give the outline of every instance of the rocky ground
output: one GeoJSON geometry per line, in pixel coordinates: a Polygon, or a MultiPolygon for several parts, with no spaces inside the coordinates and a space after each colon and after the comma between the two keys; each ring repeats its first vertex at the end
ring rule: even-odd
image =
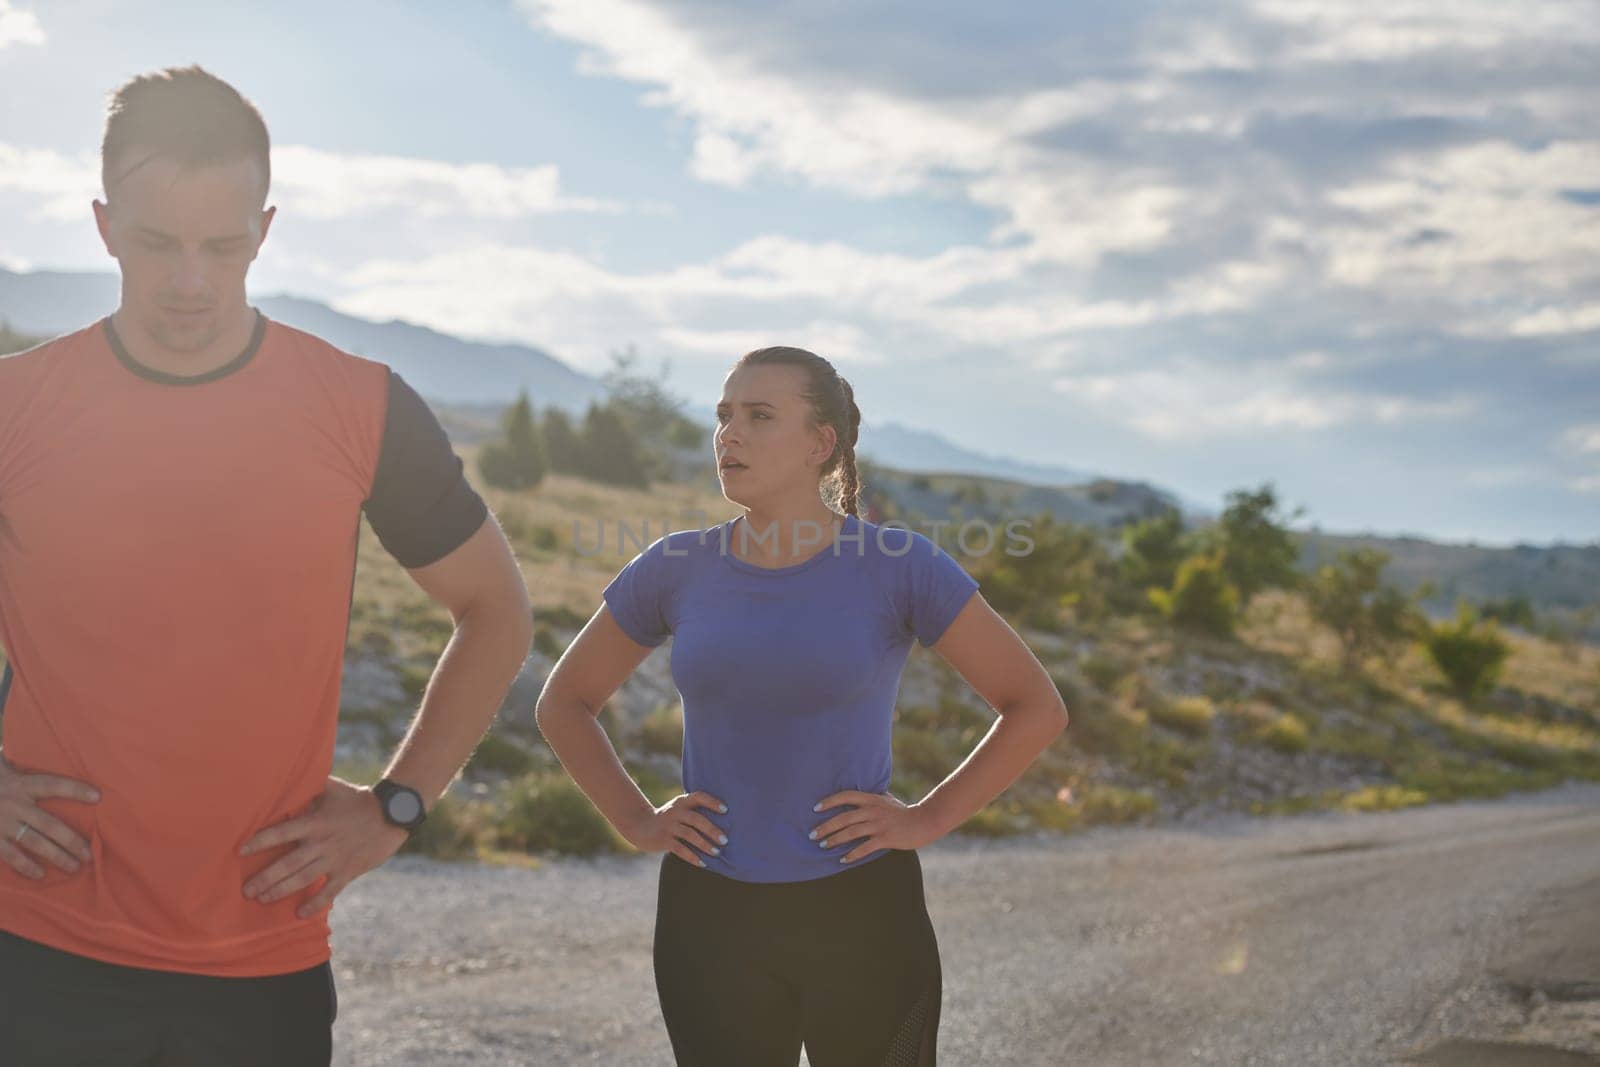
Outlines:
{"type": "MultiPolygon", "coordinates": [[[[922,852],[929,900],[946,970],[940,1058],[946,1064],[1166,1065],[1566,1064],[1600,1061],[1596,982],[1600,982],[1600,785],[1571,785],[1539,794],[1370,815],[1317,814],[1275,819],[1206,816],[1154,829],[1102,829],[1076,835],[984,840],[949,838],[922,852]]],[[[336,1037],[339,1064],[670,1064],[671,1056],[656,1003],[649,952],[658,859],[614,858],[513,869],[399,859],[345,891],[333,915],[341,1005],[336,1037]]]]}

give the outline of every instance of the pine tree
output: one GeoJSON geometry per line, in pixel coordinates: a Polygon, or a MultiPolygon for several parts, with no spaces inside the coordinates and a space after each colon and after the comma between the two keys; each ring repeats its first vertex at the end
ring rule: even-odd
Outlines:
{"type": "Polygon", "coordinates": [[[649,480],[638,442],[620,416],[608,406],[591,405],[586,415],[583,436],[583,475],[592,479],[609,484],[647,489],[649,480]]]}
{"type": "Polygon", "coordinates": [[[480,453],[479,470],[487,483],[503,489],[525,489],[537,486],[543,479],[546,468],[544,450],[525,389],[502,419],[502,439],[486,445],[480,453]]]}
{"type": "Polygon", "coordinates": [[[581,472],[583,461],[581,439],[570,418],[564,410],[552,407],[546,410],[541,423],[546,458],[551,471],[567,474],[576,474],[581,472]]]}

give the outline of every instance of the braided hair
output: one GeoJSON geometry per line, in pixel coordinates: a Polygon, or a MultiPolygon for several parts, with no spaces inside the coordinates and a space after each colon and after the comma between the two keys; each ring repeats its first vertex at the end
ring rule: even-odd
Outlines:
{"type": "Polygon", "coordinates": [[[774,346],[750,351],[738,361],[735,369],[747,366],[783,365],[799,367],[806,373],[806,386],[801,393],[809,403],[814,425],[832,425],[836,432],[836,443],[833,451],[821,467],[822,483],[828,494],[829,505],[850,515],[859,517],[861,489],[855,454],[861,417],[849,382],[841,376],[829,361],[807,350],[788,346],[774,346]]]}

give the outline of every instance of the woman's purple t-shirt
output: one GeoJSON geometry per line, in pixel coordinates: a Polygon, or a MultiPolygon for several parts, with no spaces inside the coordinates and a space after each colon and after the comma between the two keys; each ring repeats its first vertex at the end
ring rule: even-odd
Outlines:
{"type": "MultiPolygon", "coordinates": [[[[848,515],[835,542],[797,565],[767,569],[737,558],[734,519],[717,527],[669,533],[635,556],[604,590],[603,597],[618,625],[637,643],[655,647],[671,636],[670,668],[684,708],[683,782],[686,792],[704,791],[728,804],[729,813],[703,812],[730,837],[720,856],[704,856],[709,869],[748,883],[802,881],[839,873],[850,842],[823,849],[806,835],[845,807],[814,813],[813,804],[842,789],[886,793],[891,775],[891,722],[900,679],[913,639],[931,647],[979,586],[958,563],[922,533],[873,523],[848,515]]],[[[878,849],[850,867],[887,853],[878,849]]]]}

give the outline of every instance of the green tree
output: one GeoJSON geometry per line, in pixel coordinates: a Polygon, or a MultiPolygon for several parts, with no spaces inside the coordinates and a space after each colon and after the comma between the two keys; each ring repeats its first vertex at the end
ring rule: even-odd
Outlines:
{"type": "Polygon", "coordinates": [[[586,415],[582,438],[582,461],[580,472],[584,477],[608,484],[638,488],[648,488],[649,477],[639,444],[625,421],[608,405],[591,405],[586,415]]]}
{"type": "Polygon", "coordinates": [[[1151,587],[1170,588],[1175,580],[1178,568],[1189,553],[1189,541],[1180,512],[1176,509],[1169,509],[1163,514],[1123,527],[1120,536],[1124,551],[1118,565],[1123,580],[1136,589],[1145,589],[1151,587]]]}
{"type": "Polygon", "coordinates": [[[1424,646],[1453,691],[1464,700],[1472,700],[1484,695],[1493,689],[1510,653],[1510,647],[1500,634],[1496,623],[1482,621],[1466,602],[1458,602],[1457,616],[1454,622],[1431,625],[1424,646]]]}
{"type": "Polygon", "coordinates": [[[583,443],[568,414],[560,408],[552,407],[546,410],[540,423],[546,457],[551,471],[566,474],[576,474],[581,472],[583,443]]]}
{"type": "Polygon", "coordinates": [[[499,488],[516,490],[536,487],[543,479],[546,468],[544,452],[538,428],[534,420],[527,393],[523,390],[516,403],[502,416],[502,439],[486,444],[479,454],[479,470],[485,481],[499,488]]]}
{"type": "Polygon", "coordinates": [[[1508,626],[1514,626],[1530,631],[1536,630],[1537,622],[1531,601],[1526,595],[1521,593],[1501,600],[1486,601],[1479,610],[1482,619],[1495,621],[1508,626]]]}
{"type": "Polygon", "coordinates": [[[1219,552],[1223,574],[1237,590],[1241,606],[1246,605],[1255,594],[1266,588],[1296,588],[1302,576],[1298,570],[1299,539],[1285,524],[1304,514],[1303,507],[1286,516],[1279,514],[1275,488],[1268,482],[1256,491],[1238,490],[1228,493],[1226,508],[1215,525],[1200,534],[1201,550],[1205,553],[1219,552]]]}
{"type": "Polygon", "coordinates": [[[1346,666],[1354,669],[1369,655],[1377,654],[1389,661],[1410,638],[1422,632],[1426,621],[1412,599],[1396,587],[1383,583],[1382,573],[1391,556],[1379,550],[1364,548],[1339,552],[1335,563],[1323,565],[1306,583],[1307,600],[1314,618],[1334,631],[1340,641],[1346,666]]]}
{"type": "Polygon", "coordinates": [[[667,388],[671,365],[663,359],[658,375],[652,378],[638,371],[639,353],[630,346],[612,353],[612,365],[601,378],[607,392],[607,406],[618,416],[641,447],[642,462],[648,477],[663,478],[670,472],[669,452],[680,449],[695,450],[705,447],[704,429],[684,415],[684,401],[667,388]]]}
{"type": "Polygon", "coordinates": [[[1057,521],[1054,516],[1043,512],[1017,531],[1032,542],[1031,550],[1024,542],[1011,540],[1005,527],[994,526],[994,548],[979,557],[972,570],[979,579],[986,599],[998,611],[1018,614],[1025,624],[1045,629],[1058,629],[1069,616],[1080,623],[1105,617],[1112,562],[1097,532],[1090,527],[1057,521]],[[1023,554],[1008,555],[1008,548],[1023,554]]]}
{"type": "Polygon", "coordinates": [[[1233,635],[1240,608],[1240,597],[1237,589],[1227,578],[1222,559],[1216,554],[1191,556],[1180,565],[1171,589],[1151,589],[1148,594],[1151,602],[1176,625],[1222,637],[1233,635]]]}

